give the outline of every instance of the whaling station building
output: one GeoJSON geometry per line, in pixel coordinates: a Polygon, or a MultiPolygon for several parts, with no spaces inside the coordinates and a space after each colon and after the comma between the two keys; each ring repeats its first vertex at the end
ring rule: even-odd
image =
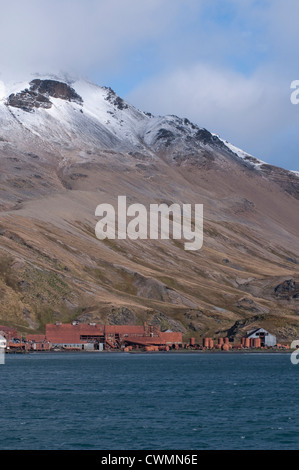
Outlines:
{"type": "Polygon", "coordinates": [[[276,337],[264,329],[262,328],[258,328],[251,330],[247,331],[247,335],[243,337],[241,343],[243,347],[273,347],[277,345],[276,337]]]}
{"type": "Polygon", "coordinates": [[[16,351],[43,351],[58,350],[89,351],[118,350],[129,351],[133,349],[148,351],[167,351],[173,349],[177,350],[182,348],[203,350],[220,349],[227,352],[232,349],[265,348],[279,347],[285,349],[290,346],[277,344],[276,337],[261,327],[247,331],[246,335],[242,337],[240,343],[231,343],[230,337],[219,337],[215,340],[207,337],[203,338],[202,345],[196,343],[195,338],[191,338],[188,343],[183,344],[182,333],[168,330],[163,332],[157,327],[145,324],[141,325],[102,325],[94,323],[84,324],[76,320],[71,323],[65,324],[58,322],[54,324],[47,324],[45,334],[27,334],[25,341],[16,330],[10,327],[0,325],[0,334],[7,341],[7,350],[16,351]]]}
{"type": "Polygon", "coordinates": [[[156,327],[145,324],[141,326],[123,325],[101,325],[94,323],[84,324],[74,320],[71,324],[62,324],[60,321],[55,324],[46,324],[46,335],[27,335],[26,340],[31,345],[30,349],[37,350],[57,349],[72,350],[113,350],[137,348],[144,348],[151,350],[160,349],[158,350],[179,349],[182,345],[182,333],[178,332],[162,332],[156,327]]]}

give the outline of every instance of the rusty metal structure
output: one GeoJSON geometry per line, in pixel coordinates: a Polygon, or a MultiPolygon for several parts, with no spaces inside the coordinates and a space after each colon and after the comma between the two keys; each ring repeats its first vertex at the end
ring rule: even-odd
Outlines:
{"type": "Polygon", "coordinates": [[[6,326],[0,325],[0,334],[9,341],[18,336],[18,333],[16,329],[6,326]]]}
{"type": "Polygon", "coordinates": [[[156,327],[145,324],[140,326],[136,325],[102,325],[94,323],[85,324],[78,321],[74,321],[66,325],[59,322],[53,324],[47,324],[45,335],[27,335],[26,340],[28,344],[27,349],[39,351],[52,349],[75,350],[125,350],[125,352],[135,349],[154,350],[161,350],[178,349],[182,347],[182,333],[178,332],[162,332],[156,327]]]}
{"type": "Polygon", "coordinates": [[[96,351],[120,351],[129,352],[133,350],[139,350],[149,352],[185,349],[198,350],[219,350],[223,351],[249,349],[258,349],[272,347],[287,349],[289,345],[276,344],[276,337],[261,328],[257,328],[248,332],[241,338],[240,343],[231,343],[229,337],[219,337],[215,339],[208,337],[204,337],[201,344],[196,343],[196,337],[191,337],[188,342],[183,344],[182,332],[162,331],[156,327],[145,323],[141,325],[102,325],[95,323],[86,324],[76,320],[70,323],[57,322],[53,324],[47,324],[45,334],[28,334],[25,339],[19,335],[16,329],[6,326],[0,326],[0,333],[7,341],[7,351],[15,352],[63,350],[68,351],[96,351]]]}

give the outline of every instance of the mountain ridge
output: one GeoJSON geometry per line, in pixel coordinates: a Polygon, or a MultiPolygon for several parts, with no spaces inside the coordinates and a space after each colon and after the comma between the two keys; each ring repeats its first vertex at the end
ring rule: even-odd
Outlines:
{"type": "MultiPolygon", "coordinates": [[[[256,168],[265,165],[276,167],[261,160],[235,146],[219,136],[191,122],[186,118],[181,118],[175,115],[155,116],[153,114],[141,111],[131,105],[121,98],[109,87],[96,85],[91,82],[84,80],[78,80],[69,78],[67,82],[62,81],[59,76],[49,75],[48,78],[35,78],[27,82],[16,83],[10,86],[14,91],[7,96],[0,99],[0,104],[4,102],[8,108],[14,107],[19,108],[26,112],[32,112],[35,108],[44,107],[48,109],[53,107],[53,103],[50,98],[56,98],[82,105],[82,113],[84,108],[84,103],[93,101],[93,97],[88,96],[84,99],[75,90],[75,88],[86,94],[89,87],[89,92],[93,90],[97,92],[95,98],[99,98],[100,92],[102,100],[106,101],[112,105],[115,109],[122,111],[128,109],[133,112],[133,116],[144,121],[153,119],[154,123],[146,122],[145,126],[136,137],[142,137],[148,145],[152,145],[160,139],[165,139],[164,145],[169,145],[169,139],[174,137],[172,130],[175,129],[181,138],[183,133],[188,133],[188,139],[193,137],[201,141],[205,144],[223,145],[234,154],[251,164],[256,168]],[[24,102],[26,93],[31,98],[33,94],[36,99],[35,104],[31,104],[28,108],[24,102]],[[155,142],[150,137],[155,127],[159,130],[154,136],[155,142]],[[53,91],[49,90],[52,85],[53,91]]],[[[103,113],[113,115],[112,109],[106,109],[98,114],[93,112],[95,108],[93,105],[89,110],[87,104],[87,112],[94,115],[99,121],[103,120],[103,113]]],[[[299,172],[285,169],[296,176],[298,176],[299,172]]],[[[106,118],[104,122],[107,125],[111,123],[106,118]]],[[[130,132],[134,133],[134,129],[130,128],[130,132]]]]}
{"type": "Polygon", "coordinates": [[[0,159],[1,163],[0,192],[0,288],[1,323],[10,323],[26,331],[39,331],[47,321],[78,319],[82,320],[114,321],[128,311],[128,320],[155,322],[162,318],[165,328],[174,323],[186,334],[200,337],[218,332],[234,331],[235,339],[242,333],[242,327],[261,325],[275,332],[281,340],[295,337],[298,333],[298,300],[292,289],[299,277],[298,209],[299,181],[297,173],[262,162],[207,130],[176,116],[155,116],[138,110],[120,98],[109,87],[101,87],[82,80],[62,82],[56,79],[39,77],[10,88],[11,93],[2,95],[0,106],[0,159]],[[94,210],[100,202],[116,203],[117,195],[127,195],[128,202],[153,203],[204,203],[204,248],[195,253],[185,253],[181,241],[171,240],[161,241],[97,240],[94,231],[96,221],[94,210]]]}

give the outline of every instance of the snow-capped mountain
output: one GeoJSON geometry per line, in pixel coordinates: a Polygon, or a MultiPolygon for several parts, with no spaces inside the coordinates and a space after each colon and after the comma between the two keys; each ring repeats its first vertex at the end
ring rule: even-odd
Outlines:
{"type": "Polygon", "coordinates": [[[76,82],[71,85],[52,79],[36,80],[20,84],[18,88],[14,87],[14,92],[2,98],[0,105],[0,115],[3,139],[12,131],[25,136],[33,135],[45,140],[51,145],[73,146],[77,143],[82,146],[99,145],[104,148],[117,148],[121,146],[131,147],[138,144],[135,135],[131,133],[133,126],[147,116],[131,107],[125,104],[109,88],[102,88],[83,81],[76,82]]]}
{"type": "Polygon", "coordinates": [[[19,139],[26,139],[36,137],[46,142],[47,146],[61,146],[72,149],[78,147],[82,149],[89,148],[93,146],[116,151],[139,151],[152,156],[154,152],[167,148],[177,148],[172,157],[176,158],[178,151],[189,154],[196,151],[200,153],[208,147],[217,148],[236,155],[253,167],[257,169],[266,163],[252,156],[218,136],[190,122],[187,118],[183,119],[176,116],[156,116],[140,111],[116,95],[111,88],[101,87],[84,80],[70,80],[66,82],[56,77],[33,78],[28,81],[0,86],[0,113],[1,137],[5,142],[13,134],[19,139]]]}
{"type": "Polygon", "coordinates": [[[277,335],[279,339],[298,337],[299,255],[299,174],[265,163],[204,128],[190,122],[187,118],[174,116],[155,116],[139,110],[116,95],[110,88],[97,86],[87,81],[63,77],[35,75],[21,82],[0,84],[0,319],[2,324],[12,324],[25,331],[40,329],[45,321],[68,320],[77,317],[80,321],[121,322],[148,322],[198,337],[219,333],[236,337],[249,327],[263,326],[277,335]],[[119,195],[126,195],[129,203],[199,203],[204,205],[204,245],[198,252],[186,253],[180,240],[98,240],[95,236],[95,210],[98,204],[104,202],[115,204],[119,195]]]}

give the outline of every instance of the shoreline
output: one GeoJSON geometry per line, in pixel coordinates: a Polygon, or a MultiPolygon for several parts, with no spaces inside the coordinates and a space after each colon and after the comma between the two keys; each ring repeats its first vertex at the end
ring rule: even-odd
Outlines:
{"type": "Polygon", "coordinates": [[[62,350],[56,351],[52,350],[48,351],[5,351],[5,354],[12,355],[44,354],[42,355],[51,354],[71,354],[69,353],[78,354],[145,354],[150,355],[161,354],[165,355],[190,354],[221,354],[225,355],[230,354],[290,354],[295,350],[287,349],[289,350],[281,349],[258,349],[230,350],[226,351],[220,350],[186,350],[182,350],[160,351],[145,351],[139,350],[128,351],[114,350],[99,351],[95,350],[93,351],[79,350],[81,351],[73,350],[68,350],[66,351],[62,350]]]}

